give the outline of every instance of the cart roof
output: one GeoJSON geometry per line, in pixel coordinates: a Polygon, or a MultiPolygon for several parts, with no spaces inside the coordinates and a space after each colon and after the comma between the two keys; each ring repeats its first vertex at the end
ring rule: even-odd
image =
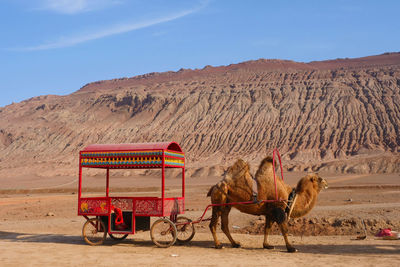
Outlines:
{"type": "Polygon", "coordinates": [[[178,143],[174,142],[158,142],[156,143],[137,143],[115,144],[95,144],[89,145],[82,150],[83,151],[94,151],[128,151],[132,151],[139,150],[137,151],[146,150],[167,150],[179,152],[182,152],[182,150],[178,143]]]}

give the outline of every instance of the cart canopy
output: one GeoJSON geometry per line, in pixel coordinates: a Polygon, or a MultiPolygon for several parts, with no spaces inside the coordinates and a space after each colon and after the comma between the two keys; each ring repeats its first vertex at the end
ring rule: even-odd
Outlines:
{"type": "Polygon", "coordinates": [[[97,168],[117,169],[132,168],[161,168],[165,167],[170,168],[184,168],[185,164],[184,155],[181,148],[177,142],[163,142],[159,143],[142,143],[120,144],[95,144],[85,147],[80,153],[80,167],[97,168]]]}
{"type": "Polygon", "coordinates": [[[182,152],[182,150],[178,143],[174,142],[159,142],[155,143],[137,143],[115,144],[93,144],[86,147],[82,150],[82,152],[84,151],[88,152],[105,151],[132,151],[155,150],[167,150],[179,152],[182,152]]]}

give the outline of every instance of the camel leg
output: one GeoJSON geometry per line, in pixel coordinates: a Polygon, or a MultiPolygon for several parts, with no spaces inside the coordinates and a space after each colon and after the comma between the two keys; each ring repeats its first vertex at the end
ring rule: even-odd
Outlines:
{"type": "Polygon", "coordinates": [[[235,242],[232,237],[229,230],[229,220],[228,218],[231,207],[226,206],[228,207],[222,207],[221,222],[221,228],[230,241],[232,245],[232,247],[237,248],[241,247],[239,242],[235,242]]]}
{"type": "Polygon", "coordinates": [[[267,217],[269,216],[266,216],[265,223],[264,233],[264,237],[263,248],[270,249],[274,249],[274,246],[270,245],[269,246],[268,240],[268,236],[270,231],[272,227],[274,222],[267,217]]]}
{"type": "Polygon", "coordinates": [[[287,250],[289,251],[287,252],[295,252],[298,250],[292,246],[289,242],[287,234],[288,232],[288,228],[287,221],[283,222],[284,223],[279,224],[279,227],[284,238],[287,250]]]}
{"type": "Polygon", "coordinates": [[[212,207],[212,215],[211,220],[209,226],[211,232],[214,240],[215,246],[215,248],[219,249],[223,247],[222,246],[220,242],[218,240],[216,232],[216,227],[218,222],[218,218],[221,216],[220,207],[214,207],[216,206],[212,207]]]}

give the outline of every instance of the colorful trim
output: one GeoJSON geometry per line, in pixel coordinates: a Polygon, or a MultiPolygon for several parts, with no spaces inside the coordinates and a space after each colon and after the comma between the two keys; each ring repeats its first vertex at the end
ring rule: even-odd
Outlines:
{"type": "Polygon", "coordinates": [[[158,150],[156,151],[122,151],[124,152],[119,151],[99,152],[82,152],[81,155],[83,157],[141,157],[156,156],[160,156],[162,155],[162,151],[158,150]]]}
{"type": "Polygon", "coordinates": [[[166,156],[178,157],[179,158],[184,158],[184,154],[180,153],[172,152],[166,152],[168,151],[164,152],[166,156]]]}
{"type": "Polygon", "coordinates": [[[164,155],[164,163],[170,166],[182,167],[185,165],[184,160],[184,154],[165,151],[164,154],[162,150],[156,150],[154,151],[111,151],[85,152],[81,152],[81,160],[80,165],[86,167],[98,167],[103,168],[108,167],[112,168],[125,167],[133,167],[131,168],[139,167],[143,167],[147,166],[151,168],[158,167],[162,166],[163,155],[164,155]]]}

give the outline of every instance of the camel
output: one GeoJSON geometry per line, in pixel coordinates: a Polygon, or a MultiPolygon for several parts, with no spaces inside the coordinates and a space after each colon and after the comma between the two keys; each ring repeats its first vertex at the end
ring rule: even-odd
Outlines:
{"type": "Polygon", "coordinates": [[[217,240],[216,228],[219,217],[221,217],[221,229],[230,241],[233,247],[240,247],[240,243],[233,240],[228,227],[228,216],[232,206],[244,213],[255,215],[265,215],[264,239],[263,246],[266,249],[274,249],[274,247],[268,243],[268,235],[271,228],[276,221],[283,236],[288,252],[293,252],[297,251],[290,243],[287,236],[288,230],[288,217],[297,218],[305,215],[310,212],[316,203],[318,194],[322,189],[327,188],[327,182],[316,173],[310,173],[299,180],[296,187],[293,191],[296,193],[293,201],[293,205],[288,205],[288,199],[292,189],[289,185],[285,184],[278,176],[276,180],[277,186],[278,198],[286,201],[274,202],[260,202],[260,200],[275,200],[275,187],[273,171],[273,161],[271,157],[267,157],[262,160],[256,173],[254,181],[251,175],[249,164],[241,159],[237,160],[228,170],[224,178],[218,183],[211,187],[207,195],[211,197],[212,204],[221,204],[252,201],[254,197],[253,182],[256,181],[258,194],[257,199],[253,204],[242,204],[215,206],[212,207],[212,215],[209,227],[213,236],[215,248],[222,248],[221,243],[217,240]]]}

